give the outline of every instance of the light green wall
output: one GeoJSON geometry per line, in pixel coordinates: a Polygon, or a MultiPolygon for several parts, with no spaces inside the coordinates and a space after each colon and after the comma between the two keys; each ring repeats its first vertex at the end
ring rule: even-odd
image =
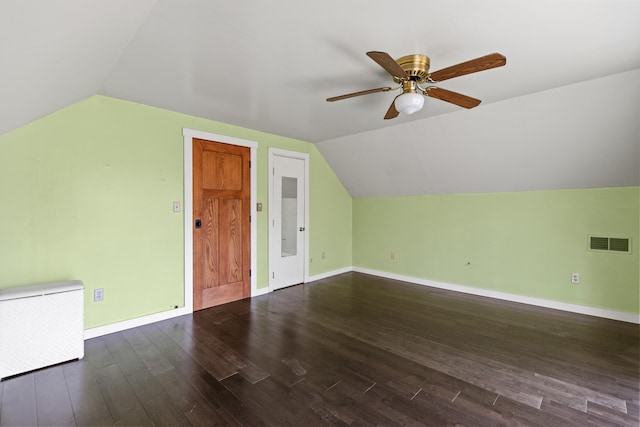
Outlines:
{"type": "Polygon", "coordinates": [[[183,215],[171,212],[172,201],[183,201],[183,127],[258,141],[258,200],[266,209],[258,214],[258,287],[268,286],[267,164],[269,147],[305,152],[310,154],[310,275],[316,275],[353,265],[408,276],[569,303],[639,314],[640,265],[639,261],[640,187],[625,188],[383,198],[352,199],[313,144],[110,98],[94,96],[0,137],[0,288],[76,278],[86,283],[86,328],[90,328],[183,306],[183,215]],[[587,251],[587,236],[592,233],[632,237],[632,255],[587,251]],[[93,304],[91,293],[94,288],[105,288],[105,301],[93,304]],[[579,286],[569,283],[572,271],[582,274],[579,286]]]}
{"type": "Polygon", "coordinates": [[[167,310],[183,304],[183,213],[172,213],[172,201],[183,201],[183,127],[258,141],[258,177],[257,200],[266,208],[258,214],[258,246],[257,275],[258,287],[268,286],[268,231],[267,227],[268,181],[267,176],[268,148],[272,147],[310,153],[310,239],[311,275],[351,266],[351,198],[313,144],[101,96],[94,96],[0,137],[0,192],[3,200],[0,206],[0,288],[78,278],[85,283],[85,327],[90,328],[167,310]],[[104,288],[105,300],[99,303],[91,302],[94,288],[104,288]],[[326,259],[319,259],[322,251],[326,253],[326,259]]]}
{"type": "Polygon", "coordinates": [[[353,258],[355,266],[435,281],[624,312],[639,313],[640,266],[639,261],[640,187],[622,188],[478,194],[375,198],[355,198],[353,204],[353,258]],[[589,234],[632,237],[633,254],[595,252],[587,249],[589,234]],[[572,272],[580,272],[580,284],[570,284],[572,272]],[[396,260],[389,259],[393,250],[396,260]]]}

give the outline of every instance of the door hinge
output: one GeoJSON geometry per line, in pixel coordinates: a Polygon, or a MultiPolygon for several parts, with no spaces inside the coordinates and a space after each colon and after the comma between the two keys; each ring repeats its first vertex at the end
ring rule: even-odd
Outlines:
{"type": "Polygon", "coordinates": [[[251,161],[249,161],[249,168],[251,168],[252,164],[251,166],[251,161]]]}
{"type": "Polygon", "coordinates": [[[275,274],[273,271],[272,273],[272,277],[274,280],[275,276],[275,274]]]}
{"type": "Polygon", "coordinates": [[[253,270],[249,269],[249,274],[250,278],[252,275],[252,271],[253,270]]]}
{"type": "Polygon", "coordinates": [[[272,175],[275,175],[275,168],[272,168],[272,175]]]}

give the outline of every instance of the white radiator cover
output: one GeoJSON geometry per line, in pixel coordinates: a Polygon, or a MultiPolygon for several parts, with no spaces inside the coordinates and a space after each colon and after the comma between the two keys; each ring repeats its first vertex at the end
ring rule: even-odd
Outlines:
{"type": "Polygon", "coordinates": [[[84,287],[82,281],[76,280],[4,289],[0,289],[0,379],[67,361],[84,357],[84,287]]]}

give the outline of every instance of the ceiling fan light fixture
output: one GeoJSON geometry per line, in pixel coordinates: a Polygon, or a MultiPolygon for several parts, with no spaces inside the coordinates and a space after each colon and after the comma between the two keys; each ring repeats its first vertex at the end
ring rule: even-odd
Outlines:
{"type": "Polygon", "coordinates": [[[371,51],[366,54],[387,72],[398,86],[394,88],[384,87],[356,92],[329,98],[326,98],[328,102],[381,92],[391,91],[402,88],[402,93],[394,98],[384,117],[385,120],[394,119],[401,113],[412,114],[421,110],[424,105],[424,97],[429,97],[441,100],[468,109],[478,106],[481,101],[468,96],[431,85],[450,79],[506,65],[506,58],[497,52],[464,62],[433,72],[429,72],[430,60],[427,56],[418,54],[408,55],[395,60],[387,52],[371,51]]]}
{"type": "Polygon", "coordinates": [[[423,109],[424,103],[424,96],[415,92],[407,92],[397,97],[395,101],[395,106],[397,111],[406,114],[412,114],[419,111],[423,109]]]}

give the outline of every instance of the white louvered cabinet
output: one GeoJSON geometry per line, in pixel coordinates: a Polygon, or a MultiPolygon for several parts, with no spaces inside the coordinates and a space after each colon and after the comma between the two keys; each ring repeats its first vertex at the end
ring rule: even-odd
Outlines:
{"type": "Polygon", "coordinates": [[[0,379],[67,361],[84,357],[84,287],[81,281],[76,280],[4,289],[0,289],[0,379]]]}

